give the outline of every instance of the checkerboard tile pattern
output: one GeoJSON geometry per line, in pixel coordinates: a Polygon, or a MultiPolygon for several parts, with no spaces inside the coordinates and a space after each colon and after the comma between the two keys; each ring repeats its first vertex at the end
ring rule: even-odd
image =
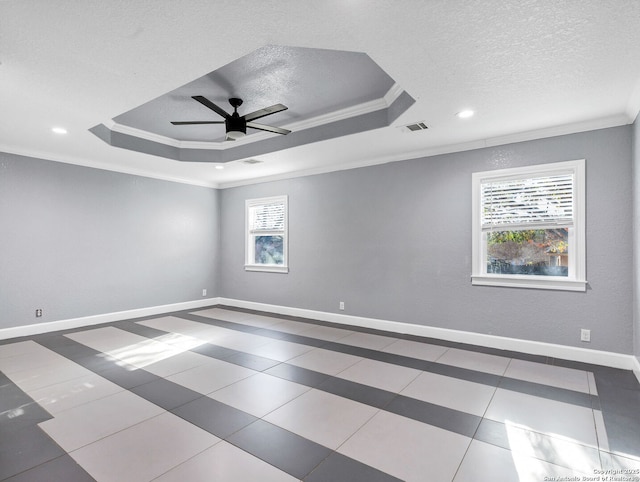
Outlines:
{"type": "Polygon", "coordinates": [[[640,469],[640,386],[630,372],[432,340],[220,307],[204,309],[4,341],[0,346],[0,480],[21,481],[293,481],[425,481],[542,480],[554,477],[589,476],[602,469],[640,469]]]}

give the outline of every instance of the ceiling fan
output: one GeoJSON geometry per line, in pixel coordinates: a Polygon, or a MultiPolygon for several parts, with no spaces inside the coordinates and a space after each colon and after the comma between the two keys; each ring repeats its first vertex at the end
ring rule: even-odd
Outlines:
{"type": "Polygon", "coordinates": [[[243,100],[239,98],[230,98],[229,103],[234,108],[234,112],[230,114],[220,107],[208,99],[202,96],[192,96],[192,98],[224,118],[224,121],[172,121],[171,124],[176,125],[220,124],[225,124],[226,128],[226,140],[235,140],[245,136],[247,127],[255,129],[284,135],[288,134],[292,131],[285,129],[253,122],[254,120],[289,109],[282,104],[276,104],[253,112],[242,116],[238,115],[237,108],[242,105],[243,100]]]}

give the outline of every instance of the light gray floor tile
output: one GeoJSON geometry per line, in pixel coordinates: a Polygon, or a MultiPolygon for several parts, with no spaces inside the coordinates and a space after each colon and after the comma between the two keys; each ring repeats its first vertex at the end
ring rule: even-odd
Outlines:
{"type": "Polygon", "coordinates": [[[222,441],[159,477],[155,482],[187,482],[236,481],[285,482],[293,482],[297,479],[238,448],[224,441],[222,441]]]}
{"type": "Polygon", "coordinates": [[[327,341],[337,341],[353,333],[353,331],[334,327],[311,324],[303,324],[308,328],[298,333],[304,336],[327,341]]]}
{"type": "Polygon", "coordinates": [[[59,414],[53,419],[40,423],[39,426],[63,448],[68,452],[72,451],[152,417],[162,413],[163,409],[127,391],[123,391],[82,405],[59,414]]]}
{"type": "Polygon", "coordinates": [[[559,466],[531,457],[482,442],[474,440],[469,448],[455,477],[454,482],[483,482],[506,481],[535,482],[554,480],[585,480],[584,476],[594,474],[593,469],[586,465],[583,470],[574,470],[559,466]]]}
{"type": "Polygon", "coordinates": [[[406,481],[448,481],[452,479],[472,439],[387,412],[380,411],[345,443],[338,448],[338,452],[406,481]]]}
{"type": "Polygon", "coordinates": [[[509,365],[510,359],[505,357],[470,351],[454,348],[450,348],[440,357],[436,361],[440,363],[497,375],[503,375],[509,365]]]}
{"type": "Polygon", "coordinates": [[[128,482],[149,481],[198,454],[217,443],[220,439],[171,413],[165,412],[75,451],[70,454],[86,471],[99,481],[128,482]]]}
{"type": "Polygon", "coordinates": [[[247,333],[232,331],[232,334],[216,339],[213,343],[224,347],[246,352],[248,350],[257,348],[273,342],[273,339],[247,333]]]}
{"type": "Polygon", "coordinates": [[[24,342],[28,344],[19,343],[8,345],[2,345],[0,348],[5,347],[12,347],[4,351],[5,356],[0,357],[0,370],[7,375],[13,374],[18,372],[42,368],[66,359],[62,357],[54,352],[35,343],[31,344],[24,342]]]}
{"type": "Polygon", "coordinates": [[[589,383],[589,393],[593,395],[598,396],[597,387],[595,379],[593,372],[587,372],[587,375],[589,383]]]}
{"type": "Polygon", "coordinates": [[[279,340],[275,340],[254,348],[245,349],[244,351],[255,355],[283,362],[301,355],[313,349],[313,347],[306,345],[279,340]]]}
{"type": "MultiPolygon", "coordinates": [[[[518,473],[511,451],[479,441],[473,440],[453,480],[455,482],[484,482],[507,481],[522,481],[518,473]]],[[[543,476],[536,479],[537,482],[545,480],[543,476]]]]}
{"type": "Polygon", "coordinates": [[[497,388],[490,386],[444,376],[423,371],[419,376],[400,392],[406,396],[479,416],[483,416],[497,388]]]}
{"type": "Polygon", "coordinates": [[[138,322],[138,324],[164,331],[181,334],[186,336],[190,336],[206,341],[219,337],[230,335],[234,331],[223,328],[206,324],[174,317],[163,317],[161,318],[146,320],[138,322]]]}
{"type": "Polygon", "coordinates": [[[375,414],[378,410],[372,407],[327,393],[312,389],[266,416],[265,420],[318,443],[326,447],[335,449],[339,446],[375,414]]]}
{"type": "Polygon", "coordinates": [[[347,336],[339,339],[339,343],[348,345],[377,350],[381,350],[397,340],[397,338],[359,332],[355,332],[347,336]]]}
{"type": "Polygon", "coordinates": [[[598,440],[599,448],[604,451],[608,451],[610,450],[606,428],[602,412],[599,410],[593,410],[594,416],[595,427],[598,440]]]}
{"type": "Polygon", "coordinates": [[[284,319],[272,316],[268,316],[242,312],[220,308],[214,308],[205,310],[192,312],[192,314],[199,316],[251,326],[265,328],[270,328],[274,325],[281,323],[284,319]]]}
{"type": "Polygon", "coordinates": [[[0,345],[0,359],[18,356],[19,355],[41,351],[44,348],[39,344],[31,340],[27,340],[25,341],[17,342],[0,345]]]}
{"type": "Polygon", "coordinates": [[[95,374],[91,374],[71,380],[31,391],[30,395],[33,399],[50,413],[55,415],[83,404],[123,391],[123,388],[95,374]]]}
{"type": "Polygon", "coordinates": [[[523,428],[551,436],[564,437],[577,443],[598,448],[593,412],[591,409],[511,391],[498,389],[484,417],[507,424],[511,423],[523,428]]]}
{"type": "Polygon", "coordinates": [[[635,457],[627,454],[623,455],[606,452],[600,452],[603,470],[609,470],[624,471],[619,473],[619,475],[623,475],[640,477],[640,457],[635,457]]]}
{"type": "Polygon", "coordinates": [[[209,394],[209,397],[253,415],[257,417],[261,417],[299,396],[311,388],[284,379],[261,373],[258,373],[226,387],[209,394]]]}
{"type": "Polygon", "coordinates": [[[97,328],[64,335],[68,338],[99,351],[105,352],[123,350],[129,347],[148,340],[147,338],[110,326],[107,327],[97,328]]]}
{"type": "Polygon", "coordinates": [[[598,448],[579,444],[560,434],[543,434],[512,422],[506,422],[505,427],[510,450],[515,454],[548,462],[554,465],[566,468],[576,472],[589,473],[601,468],[598,448]]]}
{"type": "Polygon", "coordinates": [[[396,354],[408,357],[429,361],[434,361],[445,353],[448,349],[447,347],[408,340],[397,340],[384,348],[382,351],[396,354]]]}
{"type": "Polygon", "coordinates": [[[212,358],[187,351],[185,352],[177,353],[174,355],[157,361],[146,366],[145,365],[145,370],[162,377],[167,377],[205,364],[209,362],[212,358]]]}
{"type": "Polygon", "coordinates": [[[504,374],[503,376],[566,389],[589,393],[589,388],[588,373],[585,371],[522,360],[513,359],[504,374]]]}
{"type": "Polygon", "coordinates": [[[340,372],[337,376],[340,378],[396,393],[399,392],[420,375],[421,372],[418,370],[374,360],[365,359],[340,372]]]}
{"type": "Polygon", "coordinates": [[[91,374],[91,372],[83,367],[62,357],[50,360],[52,361],[46,365],[38,367],[33,367],[26,370],[22,370],[11,374],[7,374],[12,381],[27,393],[49,386],[83,377],[91,374]]]}
{"type": "Polygon", "coordinates": [[[206,395],[257,373],[256,371],[230,363],[220,360],[210,358],[207,362],[197,367],[167,377],[168,380],[198,392],[206,395]]]}
{"type": "Polygon", "coordinates": [[[305,331],[309,331],[311,324],[298,322],[287,320],[281,320],[279,323],[269,326],[269,329],[286,333],[293,334],[300,334],[305,331]]]}
{"type": "Polygon", "coordinates": [[[287,361],[288,364],[294,365],[311,370],[332,375],[339,373],[363,359],[360,357],[333,351],[327,350],[321,348],[317,348],[297,357],[287,361]]]}
{"type": "Polygon", "coordinates": [[[243,322],[255,316],[245,312],[223,309],[225,308],[210,308],[212,309],[201,310],[192,312],[192,314],[209,318],[216,319],[224,321],[237,322],[243,322]]]}

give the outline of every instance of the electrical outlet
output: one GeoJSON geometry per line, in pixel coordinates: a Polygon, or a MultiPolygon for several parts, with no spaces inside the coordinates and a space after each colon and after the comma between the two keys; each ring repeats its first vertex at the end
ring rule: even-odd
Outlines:
{"type": "Polygon", "coordinates": [[[207,295],[207,290],[205,289],[202,290],[202,295],[203,297],[207,295]]]}
{"type": "Polygon", "coordinates": [[[581,329],[581,338],[580,336],[581,341],[586,342],[590,342],[590,330],[588,329],[581,329]]]}
{"type": "Polygon", "coordinates": [[[36,309],[35,314],[36,317],[42,317],[43,312],[42,309],[36,309]]]}
{"type": "Polygon", "coordinates": [[[340,301],[339,304],[339,309],[341,310],[345,310],[345,303],[344,301],[340,301]]]}

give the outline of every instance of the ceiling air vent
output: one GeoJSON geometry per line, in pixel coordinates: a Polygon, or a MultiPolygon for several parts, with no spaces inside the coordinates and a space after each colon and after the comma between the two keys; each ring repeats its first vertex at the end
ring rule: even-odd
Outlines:
{"type": "Polygon", "coordinates": [[[252,165],[264,162],[257,159],[247,159],[243,161],[242,162],[246,164],[252,165]]]}
{"type": "Polygon", "coordinates": [[[419,122],[417,123],[411,124],[404,126],[404,127],[410,131],[414,131],[427,130],[428,126],[423,122],[419,122]]]}

